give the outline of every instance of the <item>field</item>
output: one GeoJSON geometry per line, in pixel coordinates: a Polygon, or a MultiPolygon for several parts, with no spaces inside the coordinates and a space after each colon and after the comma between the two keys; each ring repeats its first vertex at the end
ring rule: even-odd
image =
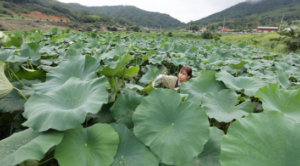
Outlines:
{"type": "Polygon", "coordinates": [[[133,35],[112,33],[100,33],[96,31],[86,33],[72,32],[68,29],[59,31],[57,27],[48,32],[34,30],[25,32],[17,31],[9,35],[9,40],[3,41],[0,51],[0,165],[7,166],[23,165],[64,166],[217,166],[267,166],[300,165],[299,155],[300,151],[300,92],[299,87],[300,75],[300,54],[285,55],[262,50],[243,43],[232,44],[226,42],[137,34],[133,35]],[[182,66],[190,66],[193,70],[193,78],[181,85],[179,90],[164,89],[159,83],[153,88],[152,81],[160,74],[177,75],[182,66]]]}
{"type": "Polygon", "coordinates": [[[279,39],[280,37],[281,36],[277,33],[265,33],[261,34],[254,34],[238,35],[234,35],[222,34],[221,40],[235,44],[245,43],[248,45],[250,45],[257,48],[261,48],[267,51],[269,51],[277,53],[288,54],[289,52],[286,45],[281,43],[277,41],[272,41],[272,39],[279,39]]]}

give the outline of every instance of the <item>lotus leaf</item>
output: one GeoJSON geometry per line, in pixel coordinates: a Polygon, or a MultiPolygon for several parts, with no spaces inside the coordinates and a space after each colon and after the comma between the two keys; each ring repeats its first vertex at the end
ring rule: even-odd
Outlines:
{"type": "Polygon", "coordinates": [[[150,151],[150,149],[140,142],[135,136],[132,130],[128,130],[125,125],[119,124],[112,124],[115,130],[119,135],[120,142],[117,155],[115,156],[113,164],[110,165],[113,166],[121,166],[125,165],[132,166],[158,166],[159,164],[158,160],[154,154],[150,151]]]}
{"type": "Polygon", "coordinates": [[[143,99],[141,104],[136,109],[133,115],[134,128],[134,132],[137,138],[147,146],[149,146],[153,153],[157,155],[164,164],[173,165],[178,165],[186,163],[190,161],[202,152],[205,144],[209,137],[209,127],[208,118],[203,109],[199,106],[193,103],[187,102],[181,102],[181,97],[175,90],[157,89],[148,96],[143,99]]]}
{"type": "Polygon", "coordinates": [[[119,71],[119,70],[124,68],[130,61],[134,59],[134,57],[130,55],[123,55],[120,60],[113,64],[114,65],[107,66],[100,70],[99,73],[100,73],[108,77],[112,77],[116,75],[119,71]]]}
{"type": "Polygon", "coordinates": [[[139,95],[135,93],[130,93],[128,94],[119,94],[116,101],[110,110],[111,110],[115,119],[117,123],[126,125],[129,129],[132,128],[133,128],[132,115],[138,105],[140,105],[143,96],[139,95]]]}
{"type": "Polygon", "coordinates": [[[251,114],[245,118],[240,119],[233,123],[229,128],[227,135],[223,137],[221,144],[221,152],[220,161],[222,166],[271,166],[279,165],[277,166],[300,165],[299,152],[300,154],[300,146],[299,142],[300,136],[300,124],[295,123],[281,113],[272,111],[273,112],[265,112],[258,114],[251,114]]]}
{"type": "Polygon", "coordinates": [[[55,156],[61,166],[108,166],[113,163],[114,156],[118,153],[117,152],[119,141],[118,133],[115,132],[113,127],[107,124],[96,124],[92,126],[85,129],[80,125],[77,128],[65,131],[64,137],[61,143],[56,147],[55,156]]]}
{"type": "Polygon", "coordinates": [[[54,130],[49,131],[42,133],[40,133],[36,131],[31,129],[27,129],[18,133],[12,135],[12,136],[0,141],[0,165],[3,166],[14,166],[23,162],[29,159],[40,160],[42,159],[49,149],[56,145],[58,145],[61,141],[63,137],[63,132],[54,131],[54,130]]]}
{"type": "Polygon", "coordinates": [[[13,90],[13,86],[9,81],[6,76],[4,72],[5,68],[5,63],[1,61],[0,62],[0,86],[1,84],[0,89],[0,99],[4,98],[6,96],[13,90]]]}
{"type": "Polygon", "coordinates": [[[260,89],[259,90],[255,96],[259,98],[260,98],[261,102],[262,100],[264,111],[278,111],[283,113],[288,117],[300,122],[300,90],[290,90],[280,89],[280,86],[277,84],[270,84],[260,89]]]}
{"type": "Polygon", "coordinates": [[[190,79],[188,82],[181,85],[180,89],[181,93],[185,94],[189,94],[189,96],[187,99],[187,101],[193,102],[199,105],[201,104],[203,99],[207,93],[209,93],[219,91],[226,88],[222,82],[216,81],[215,76],[215,72],[213,71],[202,71],[200,76],[199,77],[190,79]]]}
{"type": "Polygon", "coordinates": [[[103,84],[106,84],[106,79],[104,78],[95,79],[90,81],[83,81],[77,78],[72,77],[64,84],[58,88],[49,92],[45,94],[40,93],[36,93],[32,95],[25,105],[25,111],[23,115],[27,120],[23,125],[30,127],[41,132],[46,131],[51,128],[61,131],[74,128],[81,124],[85,121],[86,115],[89,113],[95,114],[99,111],[103,104],[108,102],[108,94],[103,84]]]}
{"type": "Polygon", "coordinates": [[[216,79],[220,81],[223,81],[226,86],[231,89],[236,91],[240,91],[244,90],[244,94],[245,94],[248,96],[254,96],[258,89],[266,85],[268,83],[266,83],[260,79],[253,77],[234,77],[226,71],[222,70],[222,71],[216,74],[216,79]]]}
{"type": "MultiPolygon", "coordinates": [[[[52,90],[54,90],[58,88],[62,85],[68,80],[72,77],[76,77],[81,79],[82,80],[90,80],[96,78],[96,73],[99,69],[99,63],[93,58],[89,56],[74,56],[76,57],[72,57],[66,61],[61,62],[57,67],[52,68],[50,72],[48,73],[47,74],[46,82],[45,83],[37,84],[33,86],[36,92],[42,93],[46,93],[52,90]]],[[[105,86],[109,86],[108,84],[105,86]]]]}
{"type": "Polygon", "coordinates": [[[219,122],[225,122],[227,123],[233,121],[231,120],[242,118],[242,117],[247,115],[253,111],[253,106],[251,102],[252,101],[246,101],[241,104],[237,106],[235,106],[239,103],[238,96],[235,91],[226,89],[219,92],[215,92],[206,94],[206,96],[203,100],[203,107],[208,116],[215,119],[219,122]]]}

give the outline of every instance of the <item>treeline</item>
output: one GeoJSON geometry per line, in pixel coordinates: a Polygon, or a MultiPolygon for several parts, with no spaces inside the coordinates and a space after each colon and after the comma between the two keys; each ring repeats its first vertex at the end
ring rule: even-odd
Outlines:
{"type": "Polygon", "coordinates": [[[240,3],[236,5],[225,10],[202,19],[194,22],[193,23],[201,26],[205,26],[209,25],[210,29],[214,29],[218,26],[223,26],[223,22],[225,18],[225,25],[232,29],[245,29],[247,26],[251,28],[256,28],[258,25],[263,26],[278,26],[281,20],[284,13],[284,21],[291,26],[294,20],[300,20],[300,0],[262,0],[255,3],[248,1],[240,3]]]}
{"type": "Polygon", "coordinates": [[[71,6],[77,9],[86,9],[95,12],[105,14],[112,17],[119,18],[123,18],[132,22],[140,26],[146,27],[159,28],[175,28],[183,26],[185,26],[185,24],[174,18],[169,15],[155,12],[150,12],[143,10],[140,9],[133,6],[113,6],[93,7],[88,7],[77,4],[68,4],[71,6]]]}
{"type": "Polygon", "coordinates": [[[10,10],[15,12],[19,14],[24,13],[29,13],[32,11],[39,11],[45,14],[50,15],[54,15],[59,16],[66,17],[70,19],[75,22],[90,23],[104,23],[108,25],[120,24],[123,25],[130,25],[128,26],[134,25],[133,23],[123,18],[116,18],[102,14],[82,9],[75,9],[67,5],[54,0],[0,0],[0,14],[2,13],[3,14],[12,15],[11,11],[10,10]]]}

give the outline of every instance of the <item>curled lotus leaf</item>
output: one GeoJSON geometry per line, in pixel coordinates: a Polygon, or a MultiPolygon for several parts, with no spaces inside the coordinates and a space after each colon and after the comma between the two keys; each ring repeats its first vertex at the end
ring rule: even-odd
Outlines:
{"type": "Polygon", "coordinates": [[[114,129],[111,125],[107,124],[96,124],[92,126],[84,129],[81,125],[76,128],[65,131],[64,137],[62,141],[56,148],[54,157],[58,160],[60,166],[108,166],[113,163],[114,157],[117,153],[119,141],[118,133],[114,129]]]}
{"type": "Polygon", "coordinates": [[[237,121],[230,125],[227,135],[222,138],[221,145],[221,152],[220,161],[222,166],[267,166],[300,165],[299,152],[300,154],[300,145],[299,141],[300,137],[300,124],[294,122],[279,112],[272,111],[270,112],[265,112],[257,114],[251,114],[245,118],[239,119],[237,121]]]}
{"type": "Polygon", "coordinates": [[[25,106],[25,111],[23,115],[27,120],[23,125],[30,127],[41,132],[50,129],[55,129],[61,131],[74,128],[83,123],[88,113],[94,114],[98,113],[103,104],[108,103],[108,93],[103,85],[107,82],[105,78],[101,78],[90,81],[83,81],[77,78],[72,77],[63,85],[59,88],[49,92],[45,94],[39,93],[34,93],[26,103],[25,106]]]}
{"type": "Polygon", "coordinates": [[[39,160],[41,160],[47,152],[48,150],[54,146],[59,144],[63,138],[64,133],[52,130],[46,132],[40,133],[32,129],[28,129],[17,133],[16,133],[9,137],[0,141],[0,165],[3,166],[14,166],[23,162],[30,159],[39,160]]]}
{"type": "Polygon", "coordinates": [[[224,70],[222,70],[222,71],[216,74],[216,79],[220,81],[223,81],[226,86],[227,87],[231,89],[236,91],[240,91],[244,90],[244,94],[245,94],[248,96],[254,96],[256,92],[257,92],[259,88],[263,87],[268,84],[267,83],[258,78],[252,77],[234,77],[230,74],[224,70]]]}
{"type": "Polygon", "coordinates": [[[300,122],[300,89],[296,90],[292,90],[280,89],[280,86],[277,84],[271,84],[259,89],[260,90],[256,93],[256,97],[260,98],[264,111],[276,111],[281,112],[288,117],[300,122]]]}
{"type": "MultiPolygon", "coordinates": [[[[89,56],[73,56],[75,57],[71,57],[67,60],[62,62],[56,67],[52,68],[50,72],[46,74],[46,82],[38,84],[33,85],[34,90],[37,92],[42,93],[46,93],[52,90],[54,90],[58,88],[62,85],[68,80],[72,77],[76,77],[81,79],[82,80],[91,80],[97,77],[96,73],[99,69],[99,63],[93,58],[89,56]]],[[[109,86],[108,84],[105,86],[109,86]]]]}
{"type": "Polygon", "coordinates": [[[5,63],[1,61],[0,62],[0,86],[1,84],[0,89],[0,99],[4,98],[6,96],[13,90],[13,86],[7,78],[4,72],[5,68],[5,63]]]}
{"type": "Polygon", "coordinates": [[[198,105],[188,102],[181,102],[181,97],[175,90],[157,89],[148,96],[143,99],[141,104],[136,109],[133,115],[134,129],[134,133],[138,139],[151,149],[154,154],[156,154],[164,164],[173,165],[178,165],[186,163],[190,161],[204,150],[204,144],[208,141],[209,135],[209,127],[208,118],[203,109],[198,105]]]}
{"type": "Polygon", "coordinates": [[[215,119],[219,122],[225,122],[227,123],[232,121],[232,120],[241,118],[244,116],[246,116],[253,111],[253,106],[251,102],[252,101],[247,100],[241,104],[237,105],[239,103],[238,96],[235,91],[226,89],[219,92],[210,93],[206,94],[206,96],[203,101],[203,107],[209,117],[215,119]]]}

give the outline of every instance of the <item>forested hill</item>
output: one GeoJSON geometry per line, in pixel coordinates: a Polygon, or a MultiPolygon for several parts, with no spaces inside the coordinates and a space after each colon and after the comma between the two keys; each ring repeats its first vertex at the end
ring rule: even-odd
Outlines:
{"type": "Polygon", "coordinates": [[[117,22],[122,25],[130,25],[128,26],[134,25],[133,23],[126,19],[122,19],[109,16],[108,16],[104,14],[93,12],[88,10],[76,9],[66,4],[60,2],[56,0],[0,0],[0,17],[2,17],[8,15],[13,15],[12,12],[18,13],[19,14],[23,13],[27,14],[31,12],[32,11],[39,11],[43,13],[43,14],[50,15],[66,17],[76,22],[93,23],[102,23],[108,25],[115,25],[117,22]]]}
{"type": "Polygon", "coordinates": [[[262,25],[276,24],[280,23],[281,19],[284,13],[284,21],[290,24],[295,20],[300,20],[300,0],[248,0],[245,2],[243,2],[229,8],[218,13],[216,13],[207,17],[194,22],[193,23],[200,25],[206,25],[214,23],[221,25],[225,17],[228,26],[231,26],[231,28],[235,28],[238,26],[245,26],[248,24],[253,26],[262,25]],[[257,25],[250,24],[252,23],[257,24],[257,25]]]}
{"type": "Polygon", "coordinates": [[[185,24],[174,18],[169,15],[155,12],[149,12],[138,8],[133,6],[113,6],[93,7],[88,7],[73,3],[68,4],[68,5],[78,9],[87,9],[91,11],[100,13],[105,14],[109,16],[115,17],[124,18],[128,20],[141,26],[156,28],[161,28],[159,27],[166,28],[173,28],[178,27],[186,25],[185,24]]]}

